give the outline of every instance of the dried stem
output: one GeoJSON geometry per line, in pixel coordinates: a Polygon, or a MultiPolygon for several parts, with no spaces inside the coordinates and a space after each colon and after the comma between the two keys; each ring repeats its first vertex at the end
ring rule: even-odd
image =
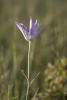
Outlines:
{"type": "Polygon", "coordinates": [[[40,74],[40,71],[32,80],[30,83],[30,87],[32,84],[35,80],[40,74]]]}
{"type": "Polygon", "coordinates": [[[28,78],[24,72],[24,70],[21,70],[21,72],[22,72],[24,77],[25,77],[26,80],[28,80],[28,78]]]}
{"type": "Polygon", "coordinates": [[[35,98],[38,92],[39,88],[38,88],[35,93],[33,99],[34,100],[35,100],[35,98]]]}

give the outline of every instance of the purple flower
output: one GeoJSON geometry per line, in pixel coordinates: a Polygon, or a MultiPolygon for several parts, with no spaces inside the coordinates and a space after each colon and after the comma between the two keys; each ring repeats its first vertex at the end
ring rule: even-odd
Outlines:
{"type": "Polygon", "coordinates": [[[28,30],[28,28],[24,26],[24,24],[16,22],[16,24],[19,29],[22,33],[27,41],[31,41],[37,37],[39,33],[43,30],[43,28],[39,31],[37,33],[37,29],[39,25],[39,24],[37,20],[34,22],[34,21],[30,16],[30,26],[28,30]]]}

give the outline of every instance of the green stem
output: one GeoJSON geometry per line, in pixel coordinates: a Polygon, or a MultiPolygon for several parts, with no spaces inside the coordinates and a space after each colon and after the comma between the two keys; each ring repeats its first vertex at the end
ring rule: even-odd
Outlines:
{"type": "Polygon", "coordinates": [[[28,53],[28,76],[27,85],[27,89],[26,100],[28,100],[29,88],[30,87],[29,84],[30,72],[30,52],[31,42],[29,40],[29,44],[28,53]]]}
{"type": "Polygon", "coordinates": [[[30,76],[30,50],[31,42],[29,40],[29,44],[28,55],[28,80],[30,76]]]}

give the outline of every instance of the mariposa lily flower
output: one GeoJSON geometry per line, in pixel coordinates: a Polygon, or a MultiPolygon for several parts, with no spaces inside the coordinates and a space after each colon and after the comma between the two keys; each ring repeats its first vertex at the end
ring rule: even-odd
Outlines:
{"type": "Polygon", "coordinates": [[[34,21],[30,16],[30,25],[29,29],[25,26],[24,25],[24,24],[16,22],[16,24],[19,29],[20,30],[27,41],[31,41],[35,39],[38,35],[44,28],[45,27],[41,28],[37,33],[37,29],[39,25],[39,24],[37,20],[34,22],[34,21]]]}

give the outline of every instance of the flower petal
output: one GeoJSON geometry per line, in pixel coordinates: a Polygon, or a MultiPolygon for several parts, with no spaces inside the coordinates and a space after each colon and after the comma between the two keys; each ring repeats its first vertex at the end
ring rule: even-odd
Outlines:
{"type": "Polygon", "coordinates": [[[21,23],[16,22],[16,24],[19,29],[22,33],[26,40],[27,40],[28,36],[27,38],[29,31],[27,28],[28,27],[26,27],[21,23]]]}
{"type": "Polygon", "coordinates": [[[34,19],[33,21],[32,17],[30,17],[30,29],[31,31],[34,25],[34,19]]]}
{"type": "Polygon", "coordinates": [[[36,31],[32,34],[31,35],[31,40],[30,38],[31,41],[35,39],[43,30],[44,32],[44,30],[47,26],[49,24],[45,25],[37,32],[36,31]]]}
{"type": "Polygon", "coordinates": [[[41,28],[37,33],[37,35],[43,31],[48,25],[47,23],[46,25],[45,25],[42,27],[41,28]]]}
{"type": "Polygon", "coordinates": [[[33,28],[33,32],[35,33],[36,32],[39,25],[38,21],[36,19],[36,21],[33,28]]]}

